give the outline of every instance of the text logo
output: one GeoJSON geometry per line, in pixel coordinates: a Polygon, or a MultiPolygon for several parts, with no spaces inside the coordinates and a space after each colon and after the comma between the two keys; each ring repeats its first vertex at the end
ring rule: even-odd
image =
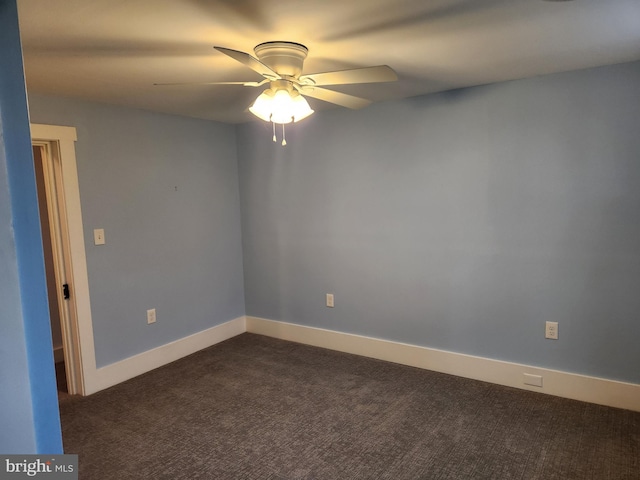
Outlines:
{"type": "Polygon", "coordinates": [[[0,480],[11,479],[32,479],[65,480],[78,480],[78,455],[0,455],[0,480]]]}

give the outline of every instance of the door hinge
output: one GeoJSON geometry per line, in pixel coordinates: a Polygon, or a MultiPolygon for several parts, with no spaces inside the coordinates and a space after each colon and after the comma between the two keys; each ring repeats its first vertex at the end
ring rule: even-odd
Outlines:
{"type": "Polygon", "coordinates": [[[63,287],[63,295],[64,299],[69,299],[70,297],[70,293],[69,286],[68,284],[64,284],[63,287]]]}

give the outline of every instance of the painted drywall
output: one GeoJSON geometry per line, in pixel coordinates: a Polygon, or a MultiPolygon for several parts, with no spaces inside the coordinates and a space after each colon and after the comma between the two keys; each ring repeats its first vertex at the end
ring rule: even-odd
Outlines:
{"type": "MultiPolygon", "coordinates": [[[[4,453],[21,451],[28,452],[35,452],[35,436],[32,413],[25,334],[23,322],[23,314],[20,302],[20,292],[16,251],[14,234],[12,230],[11,200],[9,195],[7,169],[4,140],[3,135],[0,139],[0,272],[0,319],[0,379],[0,405],[4,405],[0,412],[0,423],[3,433],[0,437],[0,452],[4,453]]],[[[2,121],[0,117],[0,132],[4,133],[2,121]]]]}
{"type": "Polygon", "coordinates": [[[234,126],[76,100],[36,95],[30,92],[29,105],[32,122],[77,127],[76,155],[85,239],[92,316],[97,367],[101,367],[168,343],[244,315],[243,277],[238,184],[234,126]],[[93,229],[104,228],[106,245],[94,246],[93,229]],[[147,325],[146,310],[156,308],[157,323],[147,325]]]}
{"type": "Polygon", "coordinates": [[[616,380],[640,383],[640,321],[640,143],[639,126],[640,62],[534,78],[373,105],[361,111],[334,110],[320,113],[287,128],[287,147],[271,143],[271,132],[259,124],[246,124],[238,128],[238,142],[247,315],[271,319],[616,380]],[[559,321],[559,341],[544,340],[544,321],[559,321]],[[325,308],[325,293],[335,294],[335,308],[325,308]]]}
{"type": "Polygon", "coordinates": [[[0,273],[0,432],[0,453],[62,453],[62,445],[49,322],[41,236],[40,231],[36,190],[17,15],[15,0],[0,1],[0,120],[0,273]]]}

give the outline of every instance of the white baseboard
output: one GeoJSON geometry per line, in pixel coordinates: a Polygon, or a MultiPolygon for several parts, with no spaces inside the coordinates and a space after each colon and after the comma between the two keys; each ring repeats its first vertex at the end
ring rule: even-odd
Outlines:
{"type": "Polygon", "coordinates": [[[254,317],[241,317],[195,334],[87,373],[85,384],[85,394],[91,394],[122,382],[245,332],[253,333],[392,362],[478,380],[567,398],[636,411],[640,411],[640,385],[474,356],[351,334],[254,317]],[[524,374],[541,377],[541,388],[524,384],[524,374]]]}
{"type": "Polygon", "coordinates": [[[478,380],[587,402],[636,411],[640,411],[640,385],[513,363],[384,340],[254,317],[246,317],[246,328],[248,332],[330,349],[478,380]],[[540,379],[541,387],[524,385],[524,374],[528,374],[540,379]]]}
{"type": "Polygon", "coordinates": [[[85,394],[88,395],[120,383],[208,347],[243,333],[246,331],[246,317],[243,316],[189,336],[117,362],[97,369],[93,372],[88,372],[85,381],[85,394]]]}

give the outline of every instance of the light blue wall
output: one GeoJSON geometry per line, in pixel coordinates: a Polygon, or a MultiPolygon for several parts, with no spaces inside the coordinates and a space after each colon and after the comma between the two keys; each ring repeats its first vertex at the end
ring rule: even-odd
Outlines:
{"type": "Polygon", "coordinates": [[[359,111],[334,110],[320,113],[287,130],[288,147],[272,144],[270,131],[257,124],[242,125],[238,131],[238,141],[247,314],[262,317],[583,374],[640,383],[640,321],[640,130],[640,62],[522,80],[381,104],[359,111]],[[544,340],[544,321],[559,321],[559,341],[544,340]],[[325,292],[335,293],[334,309],[323,306],[325,292]]]}
{"type": "Polygon", "coordinates": [[[50,328],[36,190],[16,7],[15,0],[2,0],[0,4],[0,111],[0,453],[62,453],[62,447],[50,328]]]}
{"type": "MultiPolygon", "coordinates": [[[[14,233],[12,227],[11,199],[9,195],[4,139],[0,136],[0,273],[0,356],[0,428],[2,432],[0,436],[0,454],[17,451],[31,452],[35,451],[35,433],[33,423],[25,334],[20,296],[17,256],[14,233]]],[[[1,115],[0,116],[0,132],[4,133],[1,115]]],[[[2,105],[0,105],[0,115],[2,112],[2,105]]]]}
{"type": "Polygon", "coordinates": [[[76,148],[97,364],[98,368],[244,315],[241,239],[235,132],[233,126],[69,99],[48,97],[29,94],[31,122],[77,127],[78,138],[76,148]],[[93,241],[94,228],[105,228],[106,246],[95,246],[93,241]],[[157,309],[157,324],[146,324],[146,309],[157,309]]]}

